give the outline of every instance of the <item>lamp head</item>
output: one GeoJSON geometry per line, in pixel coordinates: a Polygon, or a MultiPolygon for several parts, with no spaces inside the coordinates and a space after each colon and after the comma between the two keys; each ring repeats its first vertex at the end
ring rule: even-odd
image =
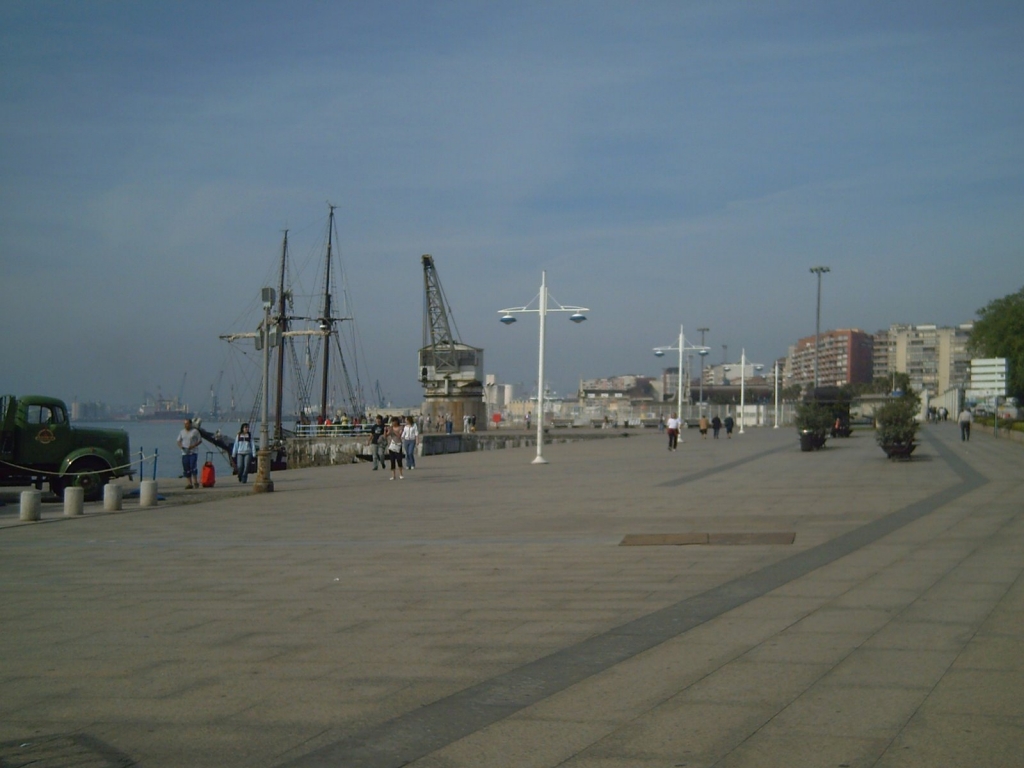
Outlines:
{"type": "Polygon", "coordinates": [[[509,313],[507,313],[501,317],[500,320],[503,324],[509,325],[516,322],[516,318],[509,313]]]}
{"type": "Polygon", "coordinates": [[[655,349],[654,352],[655,356],[661,358],[659,357],[664,357],[665,353],[664,351],[660,349],[655,349]]]}
{"type": "Polygon", "coordinates": [[[569,319],[573,322],[578,324],[586,320],[586,316],[580,312],[576,312],[571,315],[569,319]]]}

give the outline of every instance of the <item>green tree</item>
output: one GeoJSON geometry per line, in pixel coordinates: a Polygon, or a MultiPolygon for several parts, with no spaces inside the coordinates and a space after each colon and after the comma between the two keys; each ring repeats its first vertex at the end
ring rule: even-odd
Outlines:
{"type": "Polygon", "coordinates": [[[969,351],[974,357],[997,358],[1006,358],[1008,362],[1008,394],[1017,397],[1020,401],[1024,396],[1024,287],[1016,292],[992,301],[985,307],[978,310],[979,319],[975,322],[968,344],[969,351]]]}

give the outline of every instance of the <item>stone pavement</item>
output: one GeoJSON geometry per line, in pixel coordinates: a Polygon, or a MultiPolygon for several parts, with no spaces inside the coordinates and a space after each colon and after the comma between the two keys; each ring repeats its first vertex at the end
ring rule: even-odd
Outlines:
{"type": "Polygon", "coordinates": [[[691,430],[676,453],[656,434],[545,447],[550,466],[531,466],[534,448],[510,449],[423,459],[401,482],[361,465],[277,473],[273,495],[238,495],[237,485],[189,493],[171,488],[161,507],[102,515],[90,504],[85,517],[17,525],[15,507],[0,512],[0,765],[67,766],[346,766],[623,768],[637,766],[1020,766],[1024,752],[1024,447],[981,434],[961,444],[955,425],[926,426],[914,462],[889,463],[868,432],[801,454],[793,430],[750,429],[731,440],[702,440],[691,430]],[[692,539],[735,543],[683,546],[619,546],[625,536],[700,534],[692,539]]]}

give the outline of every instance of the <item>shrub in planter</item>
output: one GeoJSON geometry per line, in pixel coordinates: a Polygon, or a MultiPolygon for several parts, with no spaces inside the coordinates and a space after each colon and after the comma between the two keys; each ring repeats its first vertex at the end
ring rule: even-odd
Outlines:
{"type": "Polygon", "coordinates": [[[795,420],[796,426],[800,435],[801,449],[807,451],[818,449],[824,446],[826,437],[834,423],[833,411],[829,406],[817,402],[809,401],[797,404],[795,420]]]}
{"type": "Polygon", "coordinates": [[[875,410],[876,432],[876,440],[889,458],[909,458],[915,447],[915,439],[919,424],[917,420],[918,403],[916,397],[902,397],[888,402],[875,410]]]}

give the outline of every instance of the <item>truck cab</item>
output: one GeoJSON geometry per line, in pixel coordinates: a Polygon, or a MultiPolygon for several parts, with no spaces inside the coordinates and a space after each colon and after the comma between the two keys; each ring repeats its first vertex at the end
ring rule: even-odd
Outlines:
{"type": "Polygon", "coordinates": [[[72,485],[84,488],[86,499],[95,500],[102,494],[102,486],[112,478],[131,474],[129,442],[125,431],[71,427],[67,407],[63,401],[53,397],[2,395],[0,402],[0,485],[11,486],[32,485],[40,489],[47,482],[51,490],[61,497],[65,488],[72,485]]]}

